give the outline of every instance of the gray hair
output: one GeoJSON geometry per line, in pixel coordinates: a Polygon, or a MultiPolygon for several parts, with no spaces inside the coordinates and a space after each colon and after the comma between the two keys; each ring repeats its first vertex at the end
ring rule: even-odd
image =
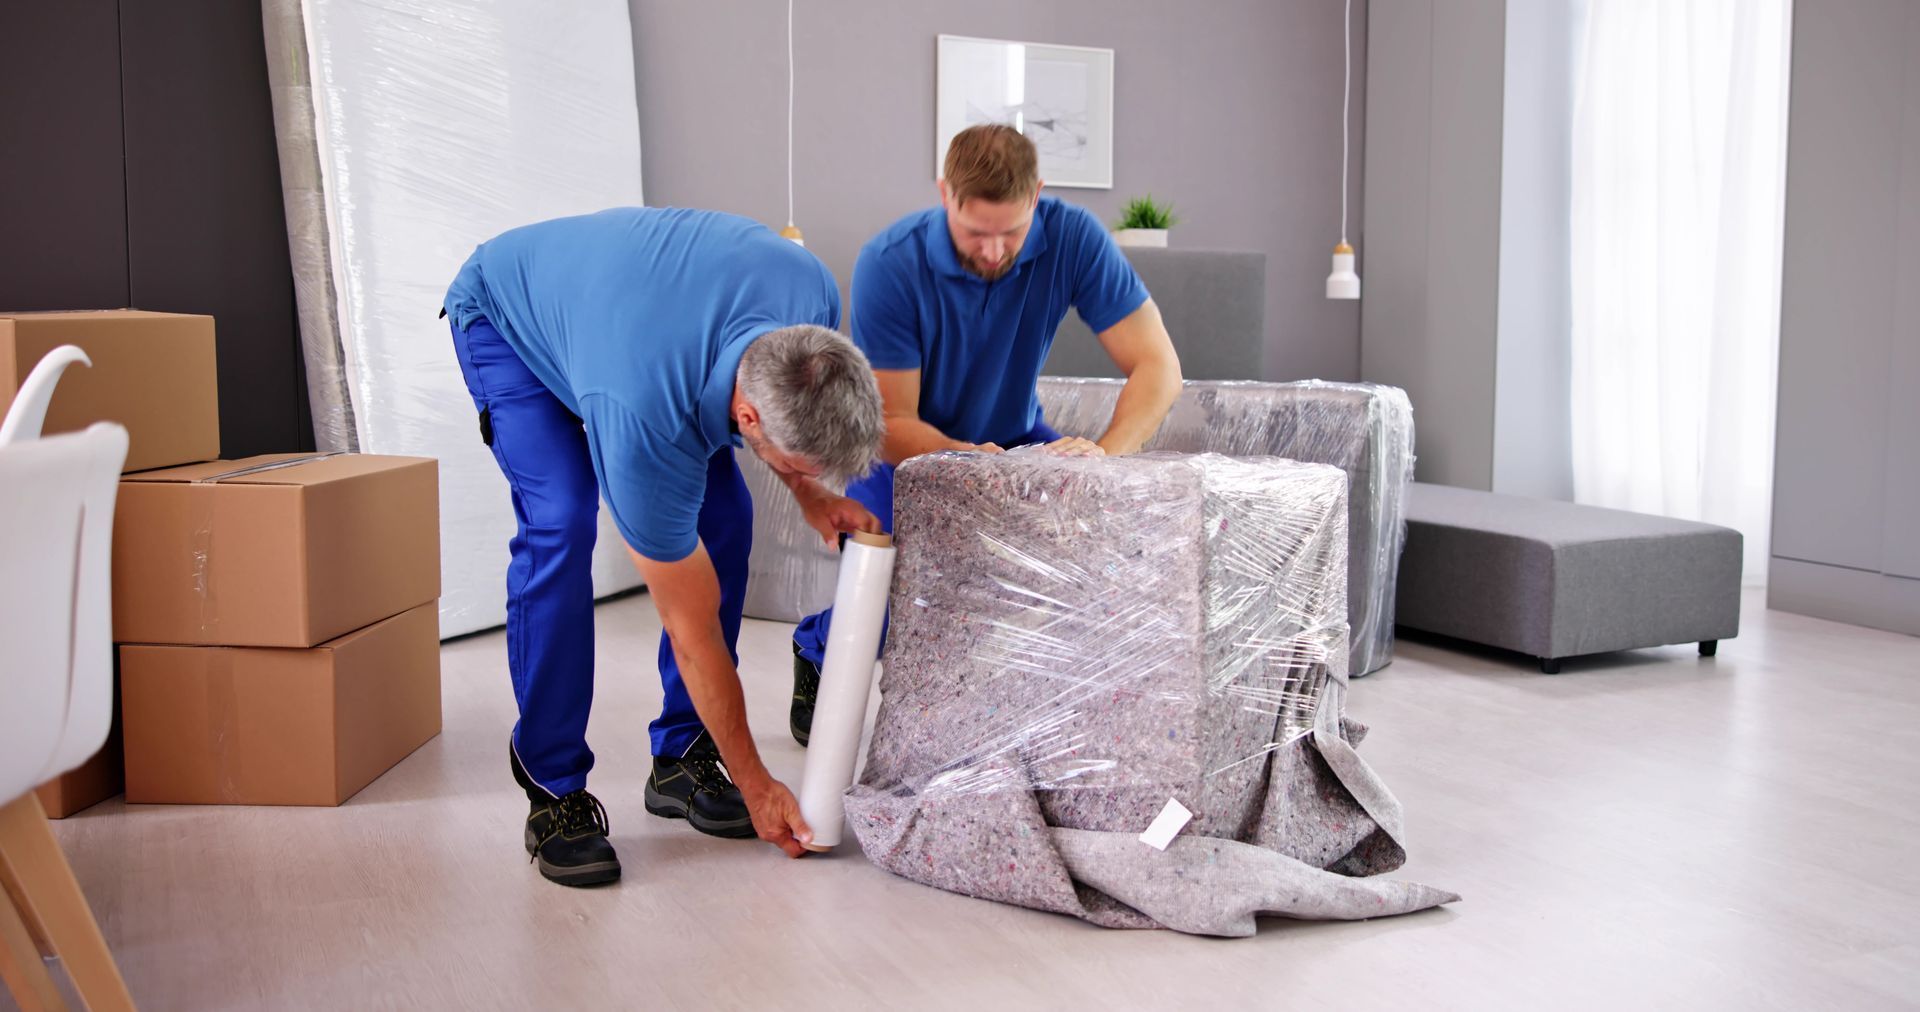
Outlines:
{"type": "Polygon", "coordinates": [[[738,379],[744,398],[757,409],[768,438],[782,451],[799,454],[822,469],[822,478],[837,484],[866,474],[874,463],[885,430],[880,394],[867,357],[846,337],[833,330],[815,325],[797,325],[767,332],[750,343],[740,361],[738,379]]]}

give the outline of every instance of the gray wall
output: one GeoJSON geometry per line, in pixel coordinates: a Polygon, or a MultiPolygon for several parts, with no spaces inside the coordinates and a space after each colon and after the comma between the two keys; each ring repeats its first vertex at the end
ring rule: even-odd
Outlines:
{"type": "Polygon", "coordinates": [[[1500,211],[1500,237],[1492,489],[1499,492],[1565,500],[1573,499],[1570,396],[1571,384],[1571,134],[1579,29],[1584,21],[1584,0],[1533,0],[1506,4],[1505,68],[1500,211]]]}
{"type": "Polygon", "coordinates": [[[1365,225],[1362,378],[1407,388],[1417,414],[1419,480],[1546,498],[1572,499],[1570,388],[1571,361],[1570,232],[1571,133],[1577,45],[1587,0],[1375,0],[1371,16],[1367,183],[1370,197],[1365,225]]]}
{"type": "Polygon", "coordinates": [[[1920,192],[1920,5],[1904,0],[1796,0],[1794,17],[1770,605],[1778,608],[1920,634],[1920,396],[1920,192]]]}
{"type": "Polygon", "coordinates": [[[1499,233],[1505,0],[1374,0],[1370,13],[1366,182],[1369,197],[1362,240],[1362,377],[1406,388],[1414,407],[1417,429],[1418,479],[1485,490],[1492,487],[1500,237],[1499,233]]]}
{"type": "MultiPolygon", "coordinates": [[[[796,216],[809,244],[846,284],[860,243],[898,216],[936,203],[932,162],[936,35],[941,33],[1115,48],[1115,189],[1055,192],[1111,221],[1126,198],[1146,192],[1173,201],[1183,222],[1172,234],[1176,248],[1256,250],[1267,254],[1265,379],[1358,379],[1360,364],[1360,305],[1323,298],[1331,248],[1338,237],[1342,10],[1338,0],[1228,0],[1191,5],[1135,0],[976,0],[965,4],[878,3],[867,0],[804,0],[797,5],[796,216]]],[[[775,0],[631,0],[645,188],[650,204],[720,208],[778,225],[785,221],[785,5],[775,0]]],[[[1367,2],[1355,0],[1351,228],[1357,239],[1365,133],[1367,2]]]]}

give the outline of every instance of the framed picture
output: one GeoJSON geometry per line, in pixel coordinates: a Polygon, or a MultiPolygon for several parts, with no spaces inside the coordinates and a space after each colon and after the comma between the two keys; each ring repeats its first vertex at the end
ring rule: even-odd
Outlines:
{"type": "Polygon", "coordinates": [[[1038,151],[1040,176],[1047,186],[1111,189],[1113,182],[1113,49],[1050,45],[942,35],[938,36],[935,175],[939,177],[951,137],[970,125],[993,122],[1014,126],[1033,141],[1038,151]]]}

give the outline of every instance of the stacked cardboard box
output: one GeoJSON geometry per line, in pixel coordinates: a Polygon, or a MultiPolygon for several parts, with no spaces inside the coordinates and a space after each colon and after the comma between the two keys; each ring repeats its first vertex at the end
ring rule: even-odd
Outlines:
{"type": "MultiPolygon", "coordinates": [[[[47,435],[79,431],[96,421],[113,420],[129,430],[129,451],[123,469],[130,472],[217,458],[219,444],[214,322],[210,316],[113,310],[0,314],[0,418],[4,416],[30,371],[51,349],[75,344],[88,354],[92,366],[70,368],[61,379],[48,406],[42,430],[47,435]]],[[[122,792],[121,724],[117,711],[107,743],[89,762],[44,784],[37,793],[50,816],[63,818],[122,792]]]]}
{"type": "Polygon", "coordinates": [[[41,788],[42,804],[60,818],[126,789],[129,802],[333,805],[343,802],[440,731],[437,602],[439,591],[437,465],[430,459],[363,455],[278,455],[223,462],[219,458],[212,318],[114,310],[107,312],[0,315],[0,412],[41,355],[61,344],[79,345],[93,361],[93,368],[69,370],[50,405],[45,432],[69,431],[105,419],[127,426],[131,449],[116,508],[112,605],[119,704],[115,733],[98,757],[41,788]]]}
{"type": "Polygon", "coordinates": [[[365,455],[272,455],[133,474],[122,481],[115,521],[113,619],[120,650],[127,798],[130,803],[339,805],[439,732],[437,464],[430,459],[365,455]]]}
{"type": "Polygon", "coordinates": [[[118,310],[110,311],[0,314],[0,417],[7,411],[17,390],[40,359],[56,347],[73,344],[87,353],[92,366],[71,368],[62,377],[48,406],[43,435],[80,431],[96,421],[113,420],[129,430],[129,451],[123,470],[130,472],[213,459],[219,455],[219,442],[214,320],[208,316],[118,310]]]}

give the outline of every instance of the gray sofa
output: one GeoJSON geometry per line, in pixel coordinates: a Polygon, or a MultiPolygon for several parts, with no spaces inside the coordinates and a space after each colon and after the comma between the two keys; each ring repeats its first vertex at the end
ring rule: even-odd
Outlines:
{"type": "Polygon", "coordinates": [[[1398,623],[1404,627],[1512,650],[1537,658],[1543,671],[1557,674],[1563,659],[1592,653],[1697,642],[1703,655],[1713,655],[1719,641],[1738,634],[1743,541],[1738,531],[1712,525],[1555,501],[1417,483],[1408,494],[1406,540],[1397,594],[1398,623]]]}
{"type": "MultiPolygon", "coordinates": [[[[1155,301],[1180,357],[1183,373],[1189,379],[1224,380],[1244,379],[1261,375],[1265,341],[1266,254],[1251,252],[1128,247],[1122,249],[1155,301]]],[[[1088,326],[1073,311],[1061,324],[1041,373],[1048,376],[1117,378],[1122,375],[1088,326]]]]}

